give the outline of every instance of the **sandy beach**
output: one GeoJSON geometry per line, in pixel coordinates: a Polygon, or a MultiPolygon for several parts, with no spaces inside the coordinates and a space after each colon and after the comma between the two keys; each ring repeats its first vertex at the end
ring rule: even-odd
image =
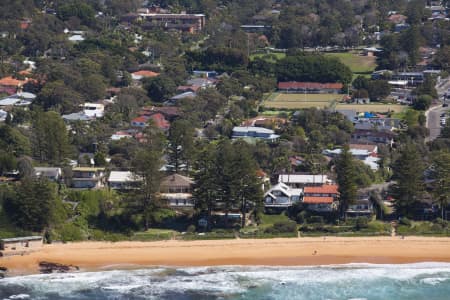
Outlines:
{"type": "Polygon", "coordinates": [[[403,239],[399,237],[319,237],[315,238],[264,239],[246,240],[180,241],[134,242],[90,242],[44,245],[42,249],[27,255],[4,257],[0,258],[0,266],[7,267],[10,275],[38,273],[38,263],[44,261],[78,266],[83,270],[134,268],[152,266],[206,266],[229,265],[255,265],[278,266],[318,265],[352,263],[407,263],[431,261],[440,262],[450,262],[450,238],[416,237],[407,237],[403,239]]]}

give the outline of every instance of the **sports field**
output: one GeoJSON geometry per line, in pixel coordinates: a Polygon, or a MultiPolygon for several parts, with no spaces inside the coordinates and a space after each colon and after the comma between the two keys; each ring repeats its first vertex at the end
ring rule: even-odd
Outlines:
{"type": "Polygon", "coordinates": [[[274,93],[268,97],[268,99],[264,102],[264,106],[268,108],[276,108],[295,109],[306,108],[311,107],[324,108],[328,106],[334,101],[340,101],[344,95],[342,94],[292,94],[274,93]]]}
{"type": "Polygon", "coordinates": [[[360,74],[366,74],[371,73],[375,70],[376,66],[376,57],[363,56],[358,53],[352,52],[344,52],[340,53],[325,53],[325,56],[338,58],[341,62],[349,67],[353,73],[360,74]]]}
{"type": "MultiPolygon", "coordinates": [[[[272,109],[299,109],[316,107],[317,108],[322,108],[331,107],[335,102],[335,100],[339,101],[346,95],[342,94],[292,94],[272,93],[263,104],[264,107],[272,109]]],[[[397,104],[382,104],[378,103],[368,104],[352,104],[336,103],[336,109],[343,109],[354,110],[360,112],[375,112],[384,113],[389,111],[393,111],[397,113],[402,111],[408,107],[397,104]]]]}

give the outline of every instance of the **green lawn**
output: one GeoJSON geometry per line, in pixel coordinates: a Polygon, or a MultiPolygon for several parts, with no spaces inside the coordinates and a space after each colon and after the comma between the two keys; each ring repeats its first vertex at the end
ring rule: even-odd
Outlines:
{"type": "Polygon", "coordinates": [[[178,232],[174,230],[166,229],[150,229],[144,232],[137,232],[133,235],[132,240],[148,241],[149,240],[163,240],[170,239],[178,234],[178,232]]]}
{"type": "Polygon", "coordinates": [[[376,58],[374,57],[363,56],[357,53],[349,52],[340,52],[338,53],[325,53],[326,56],[338,58],[341,62],[349,67],[353,73],[360,74],[366,74],[371,73],[375,70],[376,66],[376,58]]]}
{"type": "Polygon", "coordinates": [[[264,59],[267,61],[274,62],[277,60],[279,60],[285,57],[287,55],[284,53],[279,53],[273,52],[275,53],[259,53],[251,54],[249,58],[250,58],[250,61],[254,60],[257,57],[264,59]]]}

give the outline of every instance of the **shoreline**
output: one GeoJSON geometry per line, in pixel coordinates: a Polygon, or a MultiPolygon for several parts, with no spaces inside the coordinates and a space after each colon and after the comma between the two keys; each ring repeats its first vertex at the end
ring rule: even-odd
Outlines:
{"type": "Polygon", "coordinates": [[[160,266],[173,267],[222,266],[229,265],[252,266],[311,266],[355,263],[396,264],[427,262],[450,262],[450,238],[434,237],[423,237],[411,236],[403,239],[399,237],[313,237],[261,239],[211,240],[183,241],[172,240],[148,242],[78,242],[74,243],[45,245],[40,249],[29,254],[21,256],[0,257],[0,266],[8,268],[7,276],[15,276],[39,273],[38,263],[43,261],[76,266],[82,271],[103,271],[107,270],[147,268],[160,266]]]}

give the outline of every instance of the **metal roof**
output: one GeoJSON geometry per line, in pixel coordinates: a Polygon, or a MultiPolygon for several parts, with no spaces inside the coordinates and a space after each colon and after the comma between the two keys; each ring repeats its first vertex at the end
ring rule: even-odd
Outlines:
{"type": "Polygon", "coordinates": [[[12,238],[0,239],[0,241],[5,242],[13,242],[24,241],[37,240],[41,240],[43,239],[42,236],[30,236],[26,237],[20,237],[12,238]]]}

